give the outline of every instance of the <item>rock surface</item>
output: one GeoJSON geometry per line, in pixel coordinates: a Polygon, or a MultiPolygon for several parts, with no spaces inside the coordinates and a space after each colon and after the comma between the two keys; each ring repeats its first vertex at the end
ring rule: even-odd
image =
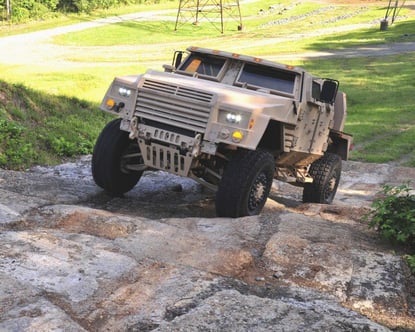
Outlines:
{"type": "Polygon", "coordinates": [[[85,157],[76,162],[53,167],[36,167],[26,172],[0,171],[0,331],[387,331],[391,330],[408,331],[415,329],[413,283],[399,254],[380,241],[361,221],[382,184],[401,184],[415,177],[415,169],[382,165],[345,162],[340,186],[334,205],[301,204],[301,189],[276,182],[261,216],[232,219],[215,218],[214,195],[194,182],[162,172],[146,173],[136,188],[121,198],[110,197],[94,185],[89,169],[90,157],[85,157]]]}

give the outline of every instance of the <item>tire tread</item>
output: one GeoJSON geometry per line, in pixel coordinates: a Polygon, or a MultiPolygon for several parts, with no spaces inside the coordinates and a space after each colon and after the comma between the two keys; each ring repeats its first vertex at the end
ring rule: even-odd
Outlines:
{"type": "Polygon", "coordinates": [[[113,195],[120,195],[132,189],[138,182],[143,172],[122,173],[120,167],[120,160],[122,153],[132,141],[128,138],[128,133],[120,129],[121,119],[115,119],[108,123],[101,132],[96,142],[93,152],[91,165],[93,178],[97,185],[113,195]]]}
{"type": "MultiPolygon", "coordinates": [[[[244,205],[244,194],[250,189],[255,174],[252,170],[259,169],[264,165],[274,165],[274,160],[271,154],[262,150],[255,150],[253,151],[245,151],[237,153],[230,161],[222,177],[216,196],[216,211],[218,216],[225,217],[240,217],[248,214],[244,205]]],[[[267,195],[268,197],[269,190],[268,189],[267,195]]]]}
{"type": "MultiPolygon", "coordinates": [[[[312,164],[310,168],[309,173],[313,178],[313,183],[304,186],[303,195],[303,202],[307,203],[315,203],[330,204],[331,202],[325,201],[324,194],[324,189],[327,181],[330,174],[336,167],[340,167],[340,173],[341,171],[341,158],[337,154],[331,153],[326,153],[324,156],[317,160],[312,164]]],[[[336,182],[340,181],[340,174],[336,182]]],[[[337,185],[336,186],[337,191],[337,185]]]]}

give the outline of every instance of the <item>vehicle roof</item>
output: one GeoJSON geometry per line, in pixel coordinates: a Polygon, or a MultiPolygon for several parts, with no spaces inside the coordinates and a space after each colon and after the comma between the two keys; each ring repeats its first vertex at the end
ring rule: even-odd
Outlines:
{"type": "Polygon", "coordinates": [[[190,52],[202,53],[206,54],[215,55],[236,60],[240,60],[245,62],[277,68],[283,70],[295,72],[299,74],[305,73],[303,69],[299,67],[283,64],[264,59],[256,57],[244,55],[236,53],[232,53],[224,51],[198,47],[194,46],[191,46],[186,49],[190,52]]]}

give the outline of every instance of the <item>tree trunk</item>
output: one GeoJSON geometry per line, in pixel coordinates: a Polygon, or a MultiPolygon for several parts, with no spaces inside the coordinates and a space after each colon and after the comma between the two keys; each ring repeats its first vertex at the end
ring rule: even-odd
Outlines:
{"type": "Polygon", "coordinates": [[[7,16],[7,20],[10,21],[11,19],[11,0],[6,0],[6,6],[7,16]]]}

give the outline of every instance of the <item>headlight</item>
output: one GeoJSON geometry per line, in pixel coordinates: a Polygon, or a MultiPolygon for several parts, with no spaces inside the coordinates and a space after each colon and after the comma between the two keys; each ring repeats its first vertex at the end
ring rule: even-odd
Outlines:
{"type": "Polygon", "coordinates": [[[251,116],[251,112],[243,110],[235,109],[231,109],[224,107],[226,108],[223,108],[219,109],[218,118],[218,122],[233,128],[240,128],[247,129],[248,127],[251,116]]]}
{"type": "Polygon", "coordinates": [[[230,123],[234,123],[238,124],[240,123],[242,119],[242,115],[236,113],[230,112],[226,114],[226,121],[230,123]]]}
{"type": "Polygon", "coordinates": [[[119,95],[123,97],[129,97],[131,94],[131,90],[127,88],[124,87],[120,87],[118,90],[119,95]]]}

